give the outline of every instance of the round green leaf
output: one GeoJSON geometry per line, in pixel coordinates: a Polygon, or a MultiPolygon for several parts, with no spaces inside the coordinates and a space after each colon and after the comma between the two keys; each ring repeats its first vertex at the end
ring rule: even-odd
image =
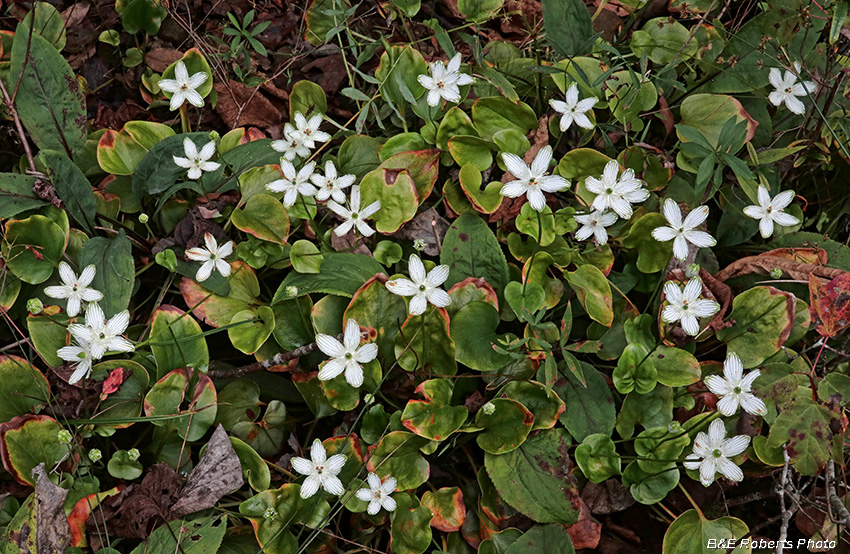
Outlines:
{"type": "MultiPolygon", "coordinates": [[[[209,65],[200,51],[195,48],[190,48],[183,56],[180,61],[184,63],[190,77],[199,72],[204,73],[207,77],[206,81],[199,87],[195,90],[204,98],[213,90],[213,75],[209,65]]],[[[178,62],[174,62],[165,69],[162,74],[162,79],[175,79],[175,69],[178,62]]],[[[163,92],[170,100],[172,93],[163,92]]],[[[149,0],[134,0],[137,2],[151,1],[149,0]]]]}
{"type": "Polygon", "coordinates": [[[417,388],[415,392],[422,395],[426,400],[409,400],[401,416],[401,423],[409,430],[422,437],[432,440],[441,441],[446,439],[461,427],[466,420],[469,410],[464,406],[450,406],[453,386],[451,381],[447,379],[434,379],[422,382],[417,388]]]}
{"type": "Polygon", "coordinates": [[[143,469],[143,465],[136,460],[131,459],[128,451],[124,450],[119,450],[114,452],[107,465],[107,469],[110,475],[116,479],[133,480],[142,475],[143,469]]]}
{"type": "Polygon", "coordinates": [[[255,309],[244,310],[237,313],[229,323],[234,326],[228,328],[228,335],[234,347],[246,354],[253,354],[265,343],[275,328],[275,316],[273,310],[267,306],[260,306],[255,309]]]}
{"type": "Polygon", "coordinates": [[[30,284],[40,284],[48,279],[61,258],[66,246],[66,236],[61,227],[47,217],[40,215],[33,215],[23,220],[10,220],[5,223],[5,234],[2,244],[2,256],[7,266],[12,273],[23,281],[30,284]]]}
{"type": "Polygon", "coordinates": [[[380,210],[372,216],[376,228],[380,233],[389,234],[398,231],[402,224],[412,219],[416,214],[420,199],[414,182],[409,172],[405,169],[400,170],[379,168],[368,173],[361,182],[362,206],[367,206],[376,201],[380,201],[380,210]]]}
{"type": "Polygon", "coordinates": [[[13,355],[0,355],[0,423],[8,421],[17,416],[23,415],[30,412],[37,406],[44,404],[50,398],[49,386],[46,378],[39,370],[24,359],[13,355]]]}
{"type": "Polygon", "coordinates": [[[379,471],[383,474],[391,475],[397,479],[397,490],[415,489],[427,481],[430,471],[430,467],[427,461],[421,454],[419,449],[426,444],[427,440],[412,433],[401,431],[393,431],[385,435],[377,446],[373,447],[367,465],[369,471],[379,471]]]}
{"type": "Polygon", "coordinates": [[[397,505],[391,516],[391,549],[396,554],[422,554],[431,544],[432,534],[430,526],[432,515],[431,510],[427,507],[421,506],[415,496],[409,493],[398,493],[394,495],[397,505]]]}
{"type": "Polygon", "coordinates": [[[581,444],[576,447],[575,455],[576,461],[582,472],[591,482],[600,483],[611,477],[619,474],[621,470],[621,459],[612,440],[608,435],[596,434],[587,437],[581,444]]]}
{"type": "Polygon", "coordinates": [[[496,328],[500,321],[498,312],[491,304],[480,301],[472,301],[455,314],[450,324],[450,334],[455,343],[457,361],[473,369],[481,371],[494,370],[501,368],[511,361],[511,357],[500,353],[493,349],[493,344],[497,343],[501,336],[496,334],[496,328]]]}
{"type": "Polygon", "coordinates": [[[481,409],[476,413],[475,426],[484,429],[484,432],[476,437],[477,444],[486,452],[492,454],[502,454],[510,452],[519,447],[525,440],[534,425],[534,415],[518,401],[504,398],[491,400],[490,404],[495,408],[489,415],[487,410],[481,409]]]}
{"type": "MultiPolygon", "coordinates": [[[[662,550],[663,554],[703,554],[712,542],[716,544],[720,542],[729,543],[735,539],[741,539],[749,534],[749,529],[745,523],[738,518],[727,516],[712,520],[706,519],[704,515],[692,508],[682,514],[673,522],[665,533],[662,550]]],[[[736,548],[734,552],[745,550],[736,548]]]]}
{"type": "Polygon", "coordinates": [[[32,474],[32,470],[42,463],[48,467],[53,468],[68,455],[68,445],[60,441],[58,434],[63,428],[55,419],[45,415],[25,414],[0,425],[0,453],[5,467],[15,480],[22,484],[34,486],[36,478],[32,474]]]}
{"type": "Polygon", "coordinates": [[[234,210],[231,217],[234,226],[246,233],[260,239],[283,245],[286,244],[289,231],[289,219],[286,211],[281,203],[272,196],[265,194],[258,194],[250,197],[242,209],[234,210]]]}

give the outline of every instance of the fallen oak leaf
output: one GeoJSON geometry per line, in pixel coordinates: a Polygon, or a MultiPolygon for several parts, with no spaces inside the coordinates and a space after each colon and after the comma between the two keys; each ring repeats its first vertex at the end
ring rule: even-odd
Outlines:
{"type": "Polygon", "coordinates": [[[759,255],[742,258],[734,262],[715,275],[716,279],[724,282],[731,278],[756,272],[765,274],[769,274],[773,269],[778,268],[794,279],[807,280],[810,274],[831,279],[845,272],[841,269],[824,267],[828,260],[825,250],[812,248],[780,248],[759,255]]]}
{"type": "Polygon", "coordinates": [[[224,496],[240,488],[244,483],[240,461],[223,426],[219,425],[213,434],[200,461],[190,474],[188,481],[182,491],[180,497],[171,508],[171,512],[174,516],[179,517],[212,507],[224,496]]]}

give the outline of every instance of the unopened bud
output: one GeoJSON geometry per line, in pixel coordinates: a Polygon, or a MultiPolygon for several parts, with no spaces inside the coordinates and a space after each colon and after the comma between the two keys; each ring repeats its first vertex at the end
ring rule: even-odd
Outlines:
{"type": "Polygon", "coordinates": [[[783,271],[782,269],[778,267],[773,267],[775,268],[771,269],[770,274],[771,278],[776,279],[780,279],[783,275],[783,271]]]}
{"type": "Polygon", "coordinates": [[[141,213],[138,217],[139,222],[142,224],[147,224],[149,220],[149,216],[145,213],[141,213]]]}
{"type": "Polygon", "coordinates": [[[418,238],[420,239],[415,239],[413,242],[413,246],[417,251],[421,251],[425,249],[427,245],[424,239],[418,238]]]}
{"type": "Polygon", "coordinates": [[[37,298],[32,298],[27,301],[27,309],[30,314],[35,315],[40,314],[43,310],[43,303],[37,298]]]}
{"type": "Polygon", "coordinates": [[[66,444],[70,443],[72,439],[72,434],[67,430],[63,429],[58,432],[57,436],[59,441],[66,444]]]}
{"type": "Polygon", "coordinates": [[[485,415],[491,415],[495,412],[496,408],[496,406],[491,402],[487,402],[482,408],[483,411],[485,415]]]}
{"type": "Polygon", "coordinates": [[[218,132],[213,130],[214,131],[210,131],[209,136],[210,140],[214,141],[218,141],[220,138],[220,136],[218,132]]]}
{"type": "Polygon", "coordinates": [[[274,519],[278,516],[277,512],[274,508],[270,507],[265,510],[263,517],[268,520],[273,519],[274,519]]]}
{"type": "Polygon", "coordinates": [[[137,448],[133,448],[128,451],[128,458],[132,461],[134,462],[138,460],[140,456],[140,452],[137,448]]]}
{"type": "Polygon", "coordinates": [[[96,463],[102,459],[102,451],[96,448],[94,448],[89,451],[88,456],[91,461],[96,463]]]}

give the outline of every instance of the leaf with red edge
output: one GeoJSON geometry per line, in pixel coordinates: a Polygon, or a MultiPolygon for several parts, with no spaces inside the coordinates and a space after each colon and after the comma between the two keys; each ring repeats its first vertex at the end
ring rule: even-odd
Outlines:
{"type": "Polygon", "coordinates": [[[423,494],[421,501],[421,505],[430,509],[432,514],[430,525],[435,528],[442,531],[450,532],[459,530],[465,521],[466,509],[464,505],[462,491],[457,487],[447,487],[432,491],[428,491],[423,494]]]}
{"type": "Polygon", "coordinates": [[[834,337],[850,325],[850,273],[844,273],[824,284],[814,274],[810,275],[809,284],[811,307],[811,316],[818,333],[826,337],[834,337]]]}
{"type": "Polygon", "coordinates": [[[450,406],[453,386],[449,379],[432,379],[422,383],[416,388],[415,392],[424,396],[427,400],[410,400],[402,413],[401,422],[406,428],[418,435],[427,439],[440,441],[444,440],[461,427],[467,418],[468,411],[465,406],[450,406]]]}
{"type": "Polygon", "coordinates": [[[68,522],[70,526],[71,538],[70,546],[83,548],[89,545],[85,531],[86,525],[86,520],[99,505],[102,500],[107,497],[114,496],[124,489],[125,485],[121,484],[116,487],[104,492],[91,494],[80,499],[74,506],[68,516],[68,522]]]}
{"type": "Polygon", "coordinates": [[[55,419],[45,415],[26,414],[15,418],[5,423],[0,424],[0,458],[5,469],[21,484],[32,486],[36,483],[31,471],[43,462],[48,467],[53,468],[68,456],[68,446],[59,440],[58,434],[63,428],[55,419]]]}

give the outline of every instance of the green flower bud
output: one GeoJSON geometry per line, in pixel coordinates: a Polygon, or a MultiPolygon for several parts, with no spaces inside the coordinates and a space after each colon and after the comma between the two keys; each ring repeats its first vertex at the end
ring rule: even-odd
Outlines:
{"type": "Polygon", "coordinates": [[[62,443],[69,444],[72,440],[72,434],[68,430],[62,429],[57,434],[58,440],[62,443]]]}
{"type": "Polygon", "coordinates": [[[132,461],[134,462],[138,460],[140,456],[140,452],[137,448],[133,448],[128,451],[128,458],[132,461]]]}
{"type": "Polygon", "coordinates": [[[40,314],[43,310],[43,303],[37,298],[32,298],[27,301],[27,309],[30,314],[35,315],[40,314]]]}
{"type": "Polygon", "coordinates": [[[102,453],[100,449],[94,448],[88,452],[88,456],[91,461],[95,463],[101,460],[102,458],[102,453]]]}
{"type": "Polygon", "coordinates": [[[142,224],[147,224],[149,220],[149,216],[145,213],[141,213],[138,217],[139,222],[142,224]]]}
{"type": "Polygon", "coordinates": [[[776,279],[780,279],[783,275],[783,271],[782,269],[778,267],[773,267],[775,268],[771,269],[770,274],[771,278],[776,279]]]}
{"type": "Polygon", "coordinates": [[[491,415],[495,412],[496,408],[496,407],[493,403],[489,402],[487,402],[482,408],[483,411],[485,415],[491,415]]]}
{"type": "Polygon", "coordinates": [[[413,242],[413,246],[417,251],[421,251],[425,249],[427,245],[426,244],[425,240],[420,238],[421,239],[415,239],[413,242]]]}
{"type": "Polygon", "coordinates": [[[268,520],[277,518],[278,515],[276,510],[274,508],[270,507],[268,508],[267,508],[263,515],[264,519],[268,520]]]}
{"type": "Polygon", "coordinates": [[[215,141],[217,142],[220,138],[220,134],[217,132],[213,130],[214,131],[210,131],[209,136],[210,140],[215,141]]]}

